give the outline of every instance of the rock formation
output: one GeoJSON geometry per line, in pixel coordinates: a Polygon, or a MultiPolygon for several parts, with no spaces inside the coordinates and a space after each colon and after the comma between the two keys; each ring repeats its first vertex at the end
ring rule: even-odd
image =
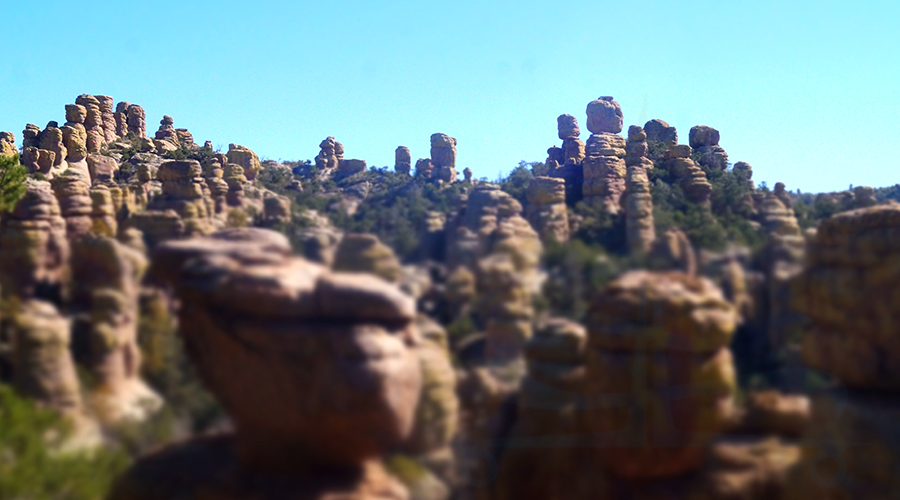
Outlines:
{"type": "Polygon", "coordinates": [[[621,107],[611,96],[605,96],[590,102],[587,107],[587,128],[593,134],[607,134],[605,133],[617,134],[621,132],[623,128],[623,115],[621,107]]]}
{"type": "Polygon", "coordinates": [[[141,353],[137,344],[139,286],[147,267],[147,260],[141,253],[105,236],[89,236],[78,240],[72,244],[73,303],[90,316],[88,337],[90,348],[89,365],[94,381],[90,394],[90,401],[95,413],[101,421],[111,423],[126,420],[142,420],[161,406],[161,399],[140,379],[141,353]]]}
{"type": "Polygon", "coordinates": [[[256,154],[249,148],[240,145],[230,144],[227,155],[228,163],[236,164],[243,168],[243,175],[250,181],[254,180],[258,174],[261,168],[260,160],[256,154]]]}
{"type": "Polygon", "coordinates": [[[28,123],[23,131],[23,143],[22,148],[23,150],[31,147],[40,148],[40,139],[41,131],[40,127],[34,124],[28,123]]]}
{"type": "Polygon", "coordinates": [[[625,182],[626,168],[624,159],[626,142],[624,138],[613,133],[602,132],[595,133],[588,139],[586,147],[586,156],[583,161],[583,184],[582,189],[585,202],[592,206],[603,207],[608,214],[615,215],[621,212],[622,195],[625,191],[625,182]]]}
{"type": "Polygon", "coordinates": [[[90,179],[88,175],[80,170],[71,167],[52,180],[51,184],[59,205],[61,214],[66,224],[66,237],[71,242],[91,233],[93,226],[91,215],[93,210],[90,194],[90,179]]]}
{"type": "Polygon", "coordinates": [[[110,499],[176,499],[188,494],[214,497],[257,498],[275,495],[296,498],[327,498],[333,496],[360,498],[406,498],[405,491],[376,464],[381,455],[403,443],[413,429],[417,400],[421,393],[421,369],[412,347],[417,341],[413,300],[377,278],[336,273],[298,258],[289,258],[290,246],[283,236],[262,230],[232,230],[204,239],[165,243],[153,263],[176,288],[182,301],[180,318],[189,353],[210,390],[219,397],[235,424],[236,433],[185,443],[140,460],[114,487],[110,499]],[[241,378],[232,376],[235,364],[242,366],[241,378]],[[183,481],[159,481],[160,477],[182,477],[183,481]],[[185,473],[185,466],[210,473],[185,473]],[[229,311],[227,321],[221,311],[229,311]]]}
{"type": "Polygon", "coordinates": [[[301,245],[300,252],[305,258],[329,267],[333,265],[338,246],[344,234],[332,225],[330,219],[314,210],[306,210],[297,215],[303,221],[302,228],[296,236],[301,245]]]}
{"type": "Polygon", "coordinates": [[[423,178],[430,179],[434,170],[434,166],[432,163],[431,159],[425,159],[421,158],[417,160],[415,167],[415,176],[423,178]]]}
{"type": "Polygon", "coordinates": [[[671,145],[665,155],[665,164],[671,178],[680,185],[687,199],[692,202],[699,204],[708,205],[712,189],[704,172],[694,162],[691,158],[691,148],[687,145],[671,145]]]}
{"type": "Polygon", "coordinates": [[[329,136],[319,144],[320,152],[315,158],[315,166],[321,171],[326,172],[336,170],[338,166],[339,160],[335,152],[335,142],[334,137],[329,136]]]}
{"type": "Polygon", "coordinates": [[[52,179],[55,174],[53,167],[57,155],[52,151],[40,149],[36,147],[28,147],[23,150],[23,153],[20,159],[20,163],[28,168],[28,172],[32,174],[37,173],[41,173],[45,178],[52,179]]]}
{"type": "MultiPolygon", "coordinates": [[[[168,142],[171,148],[176,148],[180,145],[177,134],[174,127],[174,119],[166,114],[160,121],[160,126],[155,135],[155,139],[158,141],[168,142]]],[[[157,143],[157,149],[159,149],[159,145],[157,143]]]]}
{"type": "Polygon", "coordinates": [[[114,114],[116,135],[123,138],[129,131],[128,124],[128,108],[130,107],[130,103],[126,102],[120,102],[116,105],[115,116],[114,114]]]}
{"type": "Polygon", "coordinates": [[[468,167],[466,167],[463,171],[464,178],[464,182],[468,183],[472,183],[473,171],[468,167]]]}
{"type": "Polygon", "coordinates": [[[435,168],[446,167],[454,168],[456,165],[456,147],[457,143],[456,139],[442,133],[436,133],[431,136],[431,159],[435,168]]]}
{"type": "Polygon", "coordinates": [[[399,279],[401,268],[400,263],[391,248],[381,243],[375,235],[367,234],[350,233],[343,236],[337,248],[333,268],[338,271],[365,273],[373,274],[389,282],[395,282],[399,279]]]}
{"type": "Polygon", "coordinates": [[[95,96],[84,94],[76,98],[76,104],[84,107],[85,111],[85,117],[84,122],[86,137],[86,145],[88,153],[96,153],[100,151],[100,148],[106,144],[106,132],[104,128],[103,115],[100,106],[100,102],[95,96]]]}
{"type": "Polygon", "coordinates": [[[395,172],[398,173],[407,175],[410,173],[412,166],[411,154],[409,148],[404,146],[399,146],[395,152],[395,172]]]}
{"type": "Polygon", "coordinates": [[[365,160],[357,159],[340,159],[338,165],[337,176],[342,178],[351,176],[358,173],[366,171],[367,166],[365,160]]]}
{"type": "Polygon", "coordinates": [[[898,257],[900,249],[900,204],[892,203],[840,213],[822,222],[810,246],[807,265],[795,282],[796,305],[811,319],[803,331],[803,358],[809,366],[835,376],[843,386],[813,394],[812,418],[804,433],[804,441],[810,443],[804,466],[797,468],[792,499],[811,498],[889,498],[898,492],[898,478],[892,471],[900,456],[900,443],[896,431],[896,423],[900,417],[900,349],[896,332],[899,312],[895,291],[898,280],[898,257]]]}
{"type": "Polygon", "coordinates": [[[204,199],[205,180],[201,177],[202,169],[198,161],[192,160],[186,161],[168,161],[159,166],[157,178],[162,184],[162,197],[156,199],[147,206],[149,210],[158,211],[173,210],[183,219],[185,234],[187,236],[208,234],[212,231],[212,227],[208,205],[204,199]]]}
{"type": "Polygon", "coordinates": [[[675,476],[699,469],[702,465],[709,445],[729,417],[736,387],[729,345],[737,319],[737,313],[710,281],[677,273],[657,273],[634,271],[622,276],[598,294],[592,302],[588,327],[585,420],[590,430],[604,442],[595,449],[598,461],[616,476],[637,479],[675,476]]]}
{"type": "Polygon", "coordinates": [[[115,238],[118,232],[118,222],[116,216],[116,211],[110,190],[106,185],[96,185],[90,189],[90,196],[92,204],[91,218],[93,222],[92,230],[92,234],[106,236],[111,238],[115,238]]]}
{"type": "Polygon", "coordinates": [[[80,414],[82,409],[82,402],[79,382],[70,350],[71,331],[69,321],[61,315],[51,303],[38,300],[26,300],[18,306],[7,320],[10,336],[14,339],[15,351],[13,355],[14,375],[13,384],[18,393],[33,400],[39,404],[67,416],[74,417],[80,414]]]}
{"type": "Polygon", "coordinates": [[[639,126],[630,126],[628,134],[628,140],[626,144],[626,186],[625,197],[626,235],[628,246],[631,252],[648,253],[656,237],[654,225],[652,197],[650,193],[647,171],[653,168],[653,163],[646,157],[648,149],[645,132],[639,126]]]}
{"type": "Polygon", "coordinates": [[[66,169],[66,165],[64,163],[68,154],[66,147],[63,141],[64,137],[62,132],[57,126],[56,122],[50,122],[40,136],[40,149],[54,153],[52,168],[66,169]]]}
{"type": "Polygon", "coordinates": [[[686,235],[678,229],[670,229],[655,239],[651,246],[648,263],[650,269],[660,271],[677,271],[692,276],[696,274],[697,270],[696,256],[692,246],[686,235]]]}
{"type": "Polygon", "coordinates": [[[657,119],[647,121],[643,128],[649,141],[654,141],[664,143],[670,145],[674,145],[678,143],[678,137],[676,128],[669,126],[669,124],[664,121],[657,119]]]}
{"type": "Polygon", "coordinates": [[[509,255],[498,253],[484,258],[479,261],[476,268],[477,298],[475,308],[480,317],[484,319],[485,355],[489,363],[500,364],[517,360],[522,356],[526,343],[532,334],[532,322],[534,315],[532,296],[529,285],[519,273],[514,262],[509,255]]]}
{"type": "MultiPolygon", "coordinates": [[[[75,104],[66,106],[66,117],[67,121],[64,127],[61,129],[65,146],[66,152],[65,160],[68,165],[66,169],[77,169],[89,177],[89,170],[86,162],[86,158],[89,152],[87,143],[88,139],[87,128],[85,124],[87,116],[87,110],[83,105],[75,104]]],[[[96,139],[96,130],[92,130],[92,134],[96,139]]]]}
{"type": "Polygon", "coordinates": [[[140,138],[146,138],[146,114],[144,110],[141,106],[135,104],[131,104],[127,106],[126,117],[127,132],[131,133],[140,138]]]}
{"type": "Polygon", "coordinates": [[[724,149],[719,145],[720,134],[716,129],[707,126],[699,125],[691,128],[689,135],[689,144],[691,148],[700,153],[699,163],[707,168],[725,171],[728,166],[728,156],[724,149]]]}
{"type": "Polygon", "coordinates": [[[99,102],[99,109],[101,113],[102,125],[105,143],[111,143],[116,140],[119,136],[117,132],[117,123],[115,115],[115,104],[114,100],[111,96],[97,95],[93,97],[99,102]]]}
{"type": "Polygon", "coordinates": [[[291,219],[291,200],[285,197],[272,194],[264,198],[263,203],[264,210],[263,215],[263,224],[267,227],[272,227],[277,225],[290,223],[291,219]]]}
{"type": "Polygon", "coordinates": [[[529,204],[526,211],[526,217],[533,227],[538,233],[543,243],[547,243],[551,238],[559,243],[566,243],[569,239],[569,227],[567,209],[565,202],[565,183],[563,179],[539,176],[534,178],[530,182],[527,197],[529,204]]]}
{"type": "Polygon", "coordinates": [[[18,154],[18,149],[15,144],[15,135],[10,132],[0,132],[0,156],[13,156],[18,154]]]}
{"type": "Polygon", "coordinates": [[[564,114],[558,117],[557,121],[559,139],[563,140],[561,151],[561,157],[558,157],[559,153],[547,151],[551,156],[555,157],[554,160],[559,167],[568,164],[580,164],[585,156],[585,145],[580,138],[580,129],[576,118],[572,115],[564,114]]]}
{"type": "Polygon", "coordinates": [[[226,195],[226,202],[228,206],[235,207],[242,207],[244,203],[244,185],[249,181],[244,174],[243,167],[231,163],[225,164],[223,179],[226,183],[228,187],[228,191],[226,195]]]}

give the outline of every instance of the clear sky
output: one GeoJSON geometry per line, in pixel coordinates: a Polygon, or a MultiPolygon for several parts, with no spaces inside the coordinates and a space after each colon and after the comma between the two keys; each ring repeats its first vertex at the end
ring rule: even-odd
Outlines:
{"type": "Polygon", "coordinates": [[[392,166],[396,145],[410,146],[413,158],[429,156],[429,135],[440,131],[458,138],[458,171],[470,166],[477,177],[495,178],[521,161],[545,160],[547,147],[558,145],[555,117],[564,112],[578,117],[586,141],[585,104],[601,95],[613,95],[623,106],[626,126],[658,117],[677,127],[684,143],[691,125],[704,124],[718,128],[732,161],[748,161],[754,168],[755,181],[784,181],[791,190],[816,191],[846,189],[850,184],[880,186],[898,184],[897,127],[900,105],[900,1],[626,1],[510,2],[458,1],[314,2],[158,0],[147,2],[45,0],[41,2],[3,2],[0,69],[0,130],[15,131],[19,144],[25,123],[64,122],[64,106],[81,93],[104,94],[144,106],[152,134],[163,114],[174,116],[176,127],[189,127],[198,142],[208,140],[225,148],[232,142],[249,146],[265,159],[313,159],[323,138],[331,135],[344,144],[347,158],[365,158],[370,166],[392,166]]]}

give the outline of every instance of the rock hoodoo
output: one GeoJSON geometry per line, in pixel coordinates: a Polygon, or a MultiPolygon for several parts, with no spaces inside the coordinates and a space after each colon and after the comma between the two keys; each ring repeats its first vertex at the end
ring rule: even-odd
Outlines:
{"type": "Polygon", "coordinates": [[[395,172],[398,173],[407,175],[410,173],[412,166],[411,154],[409,148],[404,146],[399,146],[395,152],[395,172]]]}
{"type": "Polygon", "coordinates": [[[625,200],[626,236],[630,252],[648,253],[656,237],[653,216],[653,204],[647,174],[648,169],[653,169],[653,164],[646,155],[648,150],[645,132],[638,126],[630,126],[628,134],[628,140],[626,144],[626,183],[625,200]]]}
{"type": "Polygon", "coordinates": [[[530,181],[527,197],[529,202],[526,213],[526,217],[536,231],[544,244],[552,238],[559,243],[566,243],[569,239],[569,226],[565,196],[565,183],[563,179],[539,176],[534,178],[530,181]]]}

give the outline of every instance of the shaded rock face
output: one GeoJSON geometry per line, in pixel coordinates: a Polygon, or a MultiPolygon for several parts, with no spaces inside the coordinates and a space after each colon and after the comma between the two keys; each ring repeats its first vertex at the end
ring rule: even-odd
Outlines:
{"type": "Polygon", "coordinates": [[[55,154],[52,167],[63,167],[66,158],[68,154],[65,144],[63,142],[63,132],[58,128],[49,126],[41,133],[40,140],[40,149],[49,151],[55,154]]]}
{"type": "Polygon", "coordinates": [[[305,222],[304,226],[295,237],[301,242],[301,254],[307,259],[329,267],[333,265],[338,245],[343,237],[343,233],[333,226],[329,218],[313,210],[307,210],[297,215],[305,222]]]}
{"type": "Polygon", "coordinates": [[[234,164],[241,166],[244,170],[244,176],[251,181],[256,178],[261,168],[261,164],[257,155],[250,149],[241,145],[230,144],[228,153],[227,154],[228,162],[234,164]]]}
{"type": "Polygon", "coordinates": [[[587,116],[587,128],[593,134],[602,134],[606,133],[617,134],[622,131],[624,122],[621,106],[611,96],[603,96],[589,103],[586,110],[587,116]]]}
{"type": "Polygon", "coordinates": [[[563,179],[539,176],[530,181],[527,197],[529,204],[526,211],[526,217],[545,244],[551,238],[560,244],[569,241],[569,226],[567,210],[565,202],[565,183],[563,179]]]}
{"type": "Polygon", "coordinates": [[[142,420],[161,406],[161,400],[140,378],[141,353],[137,344],[138,302],[141,281],[147,268],[147,261],[143,254],[104,235],[80,238],[72,245],[73,303],[91,316],[88,334],[90,349],[90,368],[95,380],[89,399],[94,411],[101,420],[112,423],[124,420],[142,420]]]}
{"type": "Polygon", "coordinates": [[[110,143],[119,137],[117,133],[117,124],[115,116],[115,104],[114,100],[111,96],[99,95],[94,96],[98,103],[99,109],[101,113],[102,126],[105,142],[110,143]]]}
{"type": "Polygon", "coordinates": [[[55,299],[60,296],[68,277],[69,244],[66,238],[66,221],[61,217],[59,205],[47,182],[28,180],[26,184],[27,190],[9,215],[4,218],[0,239],[0,280],[0,289],[5,297],[14,296],[24,300],[35,298],[55,299]],[[41,289],[50,295],[41,296],[41,289]]]}
{"type": "Polygon", "coordinates": [[[900,225],[900,205],[891,203],[838,214],[822,222],[809,247],[808,264],[796,280],[794,289],[798,308],[809,316],[810,322],[805,331],[803,342],[803,356],[809,366],[832,374],[848,387],[900,391],[900,339],[894,334],[900,310],[895,302],[894,284],[898,281],[897,255],[900,250],[900,240],[897,236],[900,225]]]}
{"type": "Polygon", "coordinates": [[[70,242],[90,233],[93,227],[93,222],[91,218],[92,208],[92,202],[90,196],[90,179],[87,173],[77,169],[69,168],[50,182],[59,204],[61,215],[65,219],[66,229],[66,236],[70,242]]]}
{"type": "Polygon", "coordinates": [[[381,243],[375,235],[369,234],[352,234],[345,234],[338,245],[334,263],[334,269],[339,271],[368,273],[376,275],[389,282],[395,282],[400,278],[401,265],[391,248],[381,243]]]}
{"type": "Polygon", "coordinates": [[[54,177],[53,166],[57,155],[52,151],[40,149],[36,147],[27,147],[24,150],[20,160],[20,163],[28,168],[29,173],[42,173],[46,178],[51,179],[54,177]]]}
{"type": "Polygon", "coordinates": [[[205,180],[201,177],[202,173],[201,165],[195,159],[186,161],[167,161],[160,165],[157,174],[157,178],[161,183],[163,196],[150,203],[147,208],[152,211],[174,210],[183,221],[185,235],[202,235],[212,233],[212,225],[210,219],[209,207],[204,197],[205,180]]]}
{"type": "Polygon", "coordinates": [[[486,340],[485,356],[489,363],[494,364],[510,363],[519,359],[524,351],[525,345],[532,334],[532,323],[534,312],[529,284],[517,270],[515,264],[508,254],[497,253],[484,258],[479,261],[475,269],[477,297],[475,308],[481,318],[485,318],[484,335],[486,340]]]}
{"type": "Polygon", "coordinates": [[[657,119],[647,121],[643,128],[647,135],[647,139],[653,141],[671,144],[673,145],[678,143],[678,137],[676,128],[669,126],[669,124],[664,121],[657,119]]]}
{"type": "Polygon", "coordinates": [[[286,224],[291,222],[291,200],[285,197],[272,195],[264,198],[264,212],[263,223],[267,226],[271,227],[280,224],[286,224]]]}
{"type": "Polygon", "coordinates": [[[29,123],[23,131],[23,142],[22,146],[23,150],[27,149],[31,147],[40,147],[40,137],[41,131],[40,127],[34,124],[29,123]]]}
{"type": "MultiPolygon", "coordinates": [[[[290,244],[281,234],[259,229],[221,231],[208,238],[165,243],[158,248],[153,267],[175,287],[182,304],[180,319],[188,350],[204,381],[220,400],[234,422],[237,431],[220,445],[227,460],[208,463],[220,473],[188,479],[194,483],[185,490],[219,491],[256,474],[281,473],[280,492],[295,488],[299,498],[323,498],[335,487],[346,495],[371,485],[374,478],[367,462],[404,443],[413,429],[417,400],[422,390],[421,369],[413,347],[418,343],[413,299],[376,277],[329,272],[326,268],[289,256],[290,244]],[[242,377],[233,377],[235,362],[242,366],[242,377]],[[333,474],[319,475],[323,467],[330,467],[333,474]]],[[[119,491],[154,480],[141,474],[140,465],[120,482],[119,491]]],[[[265,491],[265,482],[243,483],[248,498],[265,491]]],[[[382,477],[380,484],[393,486],[392,495],[363,495],[378,498],[404,497],[392,481],[382,477]]],[[[178,474],[177,464],[169,464],[168,472],[178,474]]],[[[203,445],[199,440],[181,447],[203,445]]],[[[114,492],[111,498],[127,498],[114,492]]]]}
{"type": "Polygon", "coordinates": [[[71,335],[69,321],[59,313],[51,303],[36,300],[25,300],[7,320],[10,336],[14,340],[15,350],[13,355],[14,375],[13,383],[18,393],[33,400],[39,404],[67,416],[76,416],[81,412],[82,406],[80,386],[71,353],[69,349],[71,335]]]}
{"type": "Polygon", "coordinates": [[[409,148],[404,146],[399,146],[395,152],[395,172],[398,173],[407,175],[410,173],[412,166],[411,154],[409,148]]]}
{"type": "Polygon", "coordinates": [[[590,430],[608,441],[596,449],[598,459],[615,476],[633,479],[667,477],[694,471],[701,467],[709,445],[730,416],[736,385],[729,345],[738,318],[735,310],[710,281],[681,274],[634,271],[626,274],[598,293],[592,303],[588,325],[585,420],[590,430]],[[611,397],[620,402],[611,405],[611,397]]]}
{"type": "Polygon", "coordinates": [[[626,190],[624,198],[626,221],[626,234],[629,250],[633,252],[648,253],[656,237],[653,218],[653,208],[652,197],[650,193],[647,171],[653,167],[653,163],[646,156],[648,150],[646,140],[646,135],[640,127],[630,126],[626,146],[626,190]]]}
{"type": "Polygon", "coordinates": [[[115,112],[114,114],[116,135],[123,138],[128,132],[128,108],[130,107],[130,103],[126,102],[119,102],[116,106],[115,112]]]}
{"type": "Polygon", "coordinates": [[[425,159],[421,158],[417,160],[415,167],[415,175],[418,177],[422,177],[427,179],[431,178],[434,168],[431,159],[425,159]]]}
{"type": "Polygon", "coordinates": [[[593,206],[603,207],[606,212],[613,215],[620,213],[622,209],[622,196],[625,191],[625,182],[626,166],[624,162],[626,142],[621,136],[606,132],[592,135],[588,140],[586,147],[586,156],[583,162],[583,180],[582,190],[585,202],[593,206]]]}

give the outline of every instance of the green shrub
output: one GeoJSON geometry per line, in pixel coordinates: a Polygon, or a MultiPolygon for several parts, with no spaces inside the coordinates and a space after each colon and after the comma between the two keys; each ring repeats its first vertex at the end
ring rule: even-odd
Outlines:
{"type": "Polygon", "coordinates": [[[12,210],[16,203],[25,193],[28,190],[24,183],[28,174],[27,168],[19,163],[19,155],[7,156],[0,155],[0,213],[6,212],[12,210]]]}
{"type": "Polygon", "coordinates": [[[72,426],[52,411],[39,408],[30,401],[20,398],[8,386],[0,385],[0,497],[4,500],[102,500],[106,495],[113,480],[126,469],[129,462],[127,455],[122,451],[101,448],[87,452],[62,451],[67,439],[72,435],[72,426]]]}

